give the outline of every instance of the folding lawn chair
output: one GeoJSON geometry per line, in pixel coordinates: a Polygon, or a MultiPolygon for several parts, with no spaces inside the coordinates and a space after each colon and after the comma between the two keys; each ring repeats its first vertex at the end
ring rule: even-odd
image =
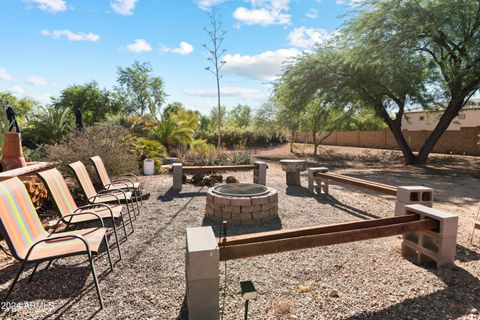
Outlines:
{"type": "MultiPolygon", "coordinates": [[[[30,282],[40,263],[47,261],[52,261],[59,258],[85,254],[88,256],[96,290],[101,308],[103,308],[103,300],[99,289],[98,280],[93,262],[93,255],[98,253],[101,243],[105,239],[107,252],[111,270],[113,269],[107,237],[102,218],[94,212],[83,212],[82,215],[95,215],[101,223],[102,228],[92,228],[66,232],[62,232],[49,234],[43,227],[32,202],[23,183],[17,177],[0,182],[0,231],[5,239],[13,257],[21,262],[20,268],[2,302],[7,300],[27,263],[36,263],[28,282],[30,282]]],[[[54,232],[58,226],[57,222],[54,232]]]]}
{"type": "Polygon", "coordinates": [[[111,219],[112,221],[115,238],[120,258],[122,258],[115,221],[120,220],[123,226],[126,238],[128,237],[123,215],[122,216],[123,205],[109,205],[102,203],[90,204],[79,207],[76,204],[68,188],[65,180],[60,172],[55,168],[36,173],[40,178],[46,187],[50,196],[53,200],[63,222],[67,224],[67,228],[71,224],[76,224],[88,222],[97,219],[93,216],[89,215],[76,215],[77,213],[88,212],[94,212],[99,215],[102,219],[111,219]],[[68,216],[68,218],[64,218],[64,216],[68,216]]]}
{"type": "Polygon", "coordinates": [[[123,174],[119,176],[121,178],[112,180],[109,176],[107,172],[102,159],[98,156],[93,156],[95,157],[90,157],[90,160],[93,164],[96,172],[105,190],[116,190],[120,189],[130,191],[132,191],[136,199],[137,204],[138,202],[138,198],[139,196],[143,207],[143,199],[138,178],[135,174],[131,173],[123,174]]]}
{"type": "MultiPolygon", "coordinates": [[[[134,215],[135,215],[135,210],[134,201],[132,197],[132,192],[123,190],[121,189],[109,191],[110,190],[102,190],[97,192],[91,180],[87,170],[83,163],[79,161],[69,164],[70,169],[71,168],[75,175],[87,200],[89,204],[109,203],[113,202],[119,204],[123,201],[126,205],[127,211],[131,222],[131,215],[130,204],[134,215]]],[[[137,208],[139,211],[138,202],[137,204],[137,208]]],[[[131,224],[132,229],[133,231],[133,224],[131,224]]]]}

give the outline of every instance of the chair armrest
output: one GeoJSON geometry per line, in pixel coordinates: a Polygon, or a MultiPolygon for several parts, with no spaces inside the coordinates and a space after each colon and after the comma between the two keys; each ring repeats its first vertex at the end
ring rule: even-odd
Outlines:
{"type": "Polygon", "coordinates": [[[28,261],[28,257],[29,257],[32,251],[38,244],[51,240],[55,240],[70,239],[75,238],[81,240],[84,244],[89,255],[91,255],[91,252],[89,246],[87,242],[82,236],[78,235],[63,235],[65,236],[50,237],[42,239],[34,243],[29,249],[24,259],[26,261],[28,261]]]}
{"type": "MultiPolygon", "coordinates": [[[[115,198],[116,198],[118,205],[122,204],[121,203],[119,197],[114,194],[110,192],[111,193],[105,192],[99,192],[98,194],[88,199],[89,202],[92,202],[96,200],[94,199],[101,198],[107,196],[111,196],[115,198]]],[[[109,190],[105,190],[103,191],[107,191],[109,190]]]]}
{"type": "Polygon", "coordinates": [[[70,223],[73,217],[77,215],[93,215],[97,217],[100,221],[103,229],[104,228],[105,228],[103,220],[97,213],[90,211],[84,211],[86,212],[75,213],[62,216],[62,218],[58,220],[51,234],[54,234],[59,225],[60,222],[67,219],[64,219],[70,217],[70,220],[67,222],[70,223]]]}
{"type": "MultiPolygon", "coordinates": [[[[107,189],[115,183],[116,184],[121,184],[125,186],[128,192],[129,190],[130,192],[130,188],[127,183],[123,182],[119,180],[117,180],[112,183],[106,185],[103,187],[109,191],[112,191],[109,189],[107,189]]],[[[133,186],[133,180],[132,182],[132,188],[133,186]]],[[[115,189],[115,191],[118,191],[118,189],[115,189]]]]}

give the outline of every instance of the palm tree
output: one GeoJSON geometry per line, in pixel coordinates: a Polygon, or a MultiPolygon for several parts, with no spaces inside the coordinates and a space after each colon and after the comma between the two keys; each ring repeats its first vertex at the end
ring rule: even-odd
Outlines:
{"type": "Polygon", "coordinates": [[[161,119],[158,124],[153,130],[154,136],[164,145],[166,149],[168,154],[170,155],[171,147],[175,145],[188,145],[193,141],[194,129],[195,131],[192,121],[181,116],[169,113],[162,115],[161,119]]]}

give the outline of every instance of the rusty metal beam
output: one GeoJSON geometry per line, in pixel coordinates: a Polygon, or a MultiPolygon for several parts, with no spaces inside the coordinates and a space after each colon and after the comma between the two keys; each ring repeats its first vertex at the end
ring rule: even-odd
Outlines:
{"type": "Polygon", "coordinates": [[[338,174],[330,173],[316,173],[313,177],[318,177],[322,179],[329,180],[334,180],[339,182],[356,186],[387,194],[391,195],[396,196],[397,188],[394,186],[384,184],[376,182],[369,181],[362,179],[347,176],[338,174]]]}
{"type": "Polygon", "coordinates": [[[282,238],[274,240],[262,241],[233,245],[220,246],[220,260],[223,261],[257,256],[283,252],[317,247],[350,242],[367,240],[418,231],[422,231],[435,229],[439,227],[438,221],[429,219],[399,223],[344,231],[333,232],[286,238],[282,238]]]}

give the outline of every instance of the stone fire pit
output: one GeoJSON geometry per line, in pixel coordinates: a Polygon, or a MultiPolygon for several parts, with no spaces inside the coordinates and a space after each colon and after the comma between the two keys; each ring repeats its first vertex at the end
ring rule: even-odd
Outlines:
{"type": "Polygon", "coordinates": [[[278,194],[276,190],[259,184],[237,183],[219,185],[209,189],[207,192],[206,203],[206,216],[215,221],[219,222],[224,221],[235,224],[254,224],[268,221],[278,217],[278,194]]]}

